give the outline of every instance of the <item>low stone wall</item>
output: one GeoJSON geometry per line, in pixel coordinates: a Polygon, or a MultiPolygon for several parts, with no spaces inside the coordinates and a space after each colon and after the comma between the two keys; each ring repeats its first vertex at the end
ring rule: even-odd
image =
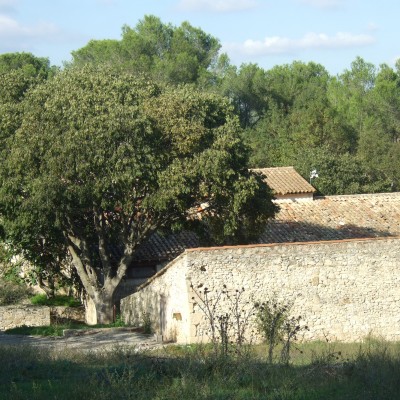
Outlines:
{"type": "Polygon", "coordinates": [[[41,326],[50,325],[50,308],[42,306],[23,306],[20,305],[16,306],[0,306],[0,330],[5,330],[25,325],[28,326],[41,326]]]}
{"type": "Polygon", "coordinates": [[[73,307],[57,306],[53,306],[50,309],[51,322],[56,322],[57,320],[64,319],[72,320],[80,322],[85,322],[85,309],[82,305],[82,307],[73,307]]]}
{"type": "Polygon", "coordinates": [[[400,238],[382,238],[323,242],[264,245],[193,249],[187,251],[139,288],[138,292],[121,301],[122,317],[129,322],[138,316],[138,310],[149,310],[157,332],[166,340],[176,340],[181,343],[187,343],[205,340],[204,315],[195,303],[197,299],[190,285],[201,286],[215,293],[222,290],[225,285],[231,292],[244,287],[243,307],[248,307],[256,301],[264,301],[273,297],[286,302],[293,302],[293,315],[301,315],[310,328],[305,338],[311,340],[328,338],[346,341],[360,340],[369,334],[380,336],[388,340],[400,340],[400,238]]]}
{"type": "Polygon", "coordinates": [[[72,307],[56,306],[50,307],[44,306],[22,305],[13,305],[9,306],[0,306],[0,330],[5,330],[25,325],[28,326],[47,326],[60,319],[68,319],[83,322],[85,321],[85,311],[84,307],[72,307]]]}

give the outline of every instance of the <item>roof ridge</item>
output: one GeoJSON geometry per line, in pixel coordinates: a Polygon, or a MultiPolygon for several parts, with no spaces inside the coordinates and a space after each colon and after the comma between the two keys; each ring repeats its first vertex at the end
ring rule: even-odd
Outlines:
{"type": "Polygon", "coordinates": [[[318,196],[314,196],[314,201],[322,200],[326,199],[335,200],[354,198],[359,198],[388,197],[400,197],[400,192],[385,192],[383,193],[368,193],[360,194],[334,195],[318,196]]]}

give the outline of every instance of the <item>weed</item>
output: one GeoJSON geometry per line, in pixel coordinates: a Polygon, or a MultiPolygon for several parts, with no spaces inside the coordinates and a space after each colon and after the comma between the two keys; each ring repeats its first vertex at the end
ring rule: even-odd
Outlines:
{"type": "Polygon", "coordinates": [[[221,355],[226,357],[229,353],[242,354],[246,344],[251,342],[251,335],[248,334],[248,330],[251,325],[250,321],[254,315],[254,308],[250,303],[243,300],[244,289],[229,290],[225,284],[221,290],[213,293],[206,287],[202,289],[202,285],[199,285],[196,290],[192,283],[191,288],[194,295],[192,298],[193,302],[193,306],[197,306],[202,312],[207,323],[210,340],[213,345],[215,357],[221,355]]]}
{"type": "Polygon", "coordinates": [[[278,344],[282,344],[280,359],[281,363],[288,364],[290,360],[290,351],[292,343],[296,340],[299,333],[303,330],[308,330],[307,326],[301,324],[301,316],[295,317],[290,317],[289,315],[292,305],[291,303],[280,302],[275,298],[262,303],[255,303],[256,313],[256,323],[258,331],[265,338],[268,348],[268,362],[272,364],[275,349],[278,344]]]}
{"type": "Polygon", "coordinates": [[[150,313],[146,311],[142,311],[141,316],[142,321],[142,325],[143,333],[148,334],[149,334],[153,333],[153,329],[152,324],[150,313]]]}

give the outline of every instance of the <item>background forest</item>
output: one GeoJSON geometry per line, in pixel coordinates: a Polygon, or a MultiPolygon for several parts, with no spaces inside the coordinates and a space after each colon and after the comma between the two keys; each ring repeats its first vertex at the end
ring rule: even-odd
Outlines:
{"type": "MultiPolygon", "coordinates": [[[[400,180],[400,62],[394,69],[385,64],[377,66],[357,57],[346,71],[336,76],[331,76],[322,64],[295,62],[265,70],[256,64],[232,65],[227,55],[220,53],[220,41],[186,22],[178,27],[164,23],[156,16],[145,16],[135,27],[123,26],[121,40],[94,40],[72,53],[72,62],[64,65],[64,69],[81,67],[86,64],[105,65],[119,71],[144,76],[160,85],[188,85],[227,97],[240,121],[244,141],[249,146],[251,167],[294,166],[308,181],[311,170],[317,169],[319,177],[313,180],[313,184],[323,195],[399,191],[400,180]]],[[[27,89],[57,74],[59,69],[50,65],[48,59],[39,58],[27,53],[13,53],[0,55],[0,141],[11,135],[18,123],[18,107],[27,89]]]]}

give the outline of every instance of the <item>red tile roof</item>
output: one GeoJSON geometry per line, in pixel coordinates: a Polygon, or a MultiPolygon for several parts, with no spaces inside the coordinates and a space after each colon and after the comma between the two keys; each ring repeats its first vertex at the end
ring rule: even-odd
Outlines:
{"type": "MultiPolygon", "coordinates": [[[[295,201],[279,204],[280,209],[275,218],[269,221],[264,232],[256,243],[263,243],[310,242],[359,238],[368,238],[392,236],[400,236],[400,192],[396,193],[352,195],[339,196],[315,197],[313,201],[295,201]]],[[[155,234],[139,248],[135,255],[135,261],[153,261],[157,262],[171,260],[176,257],[186,249],[199,247],[200,243],[196,235],[192,232],[185,231],[179,234],[164,236],[155,234]]]]}
{"type": "Polygon", "coordinates": [[[317,190],[301,176],[294,168],[295,167],[288,167],[262,168],[252,169],[252,171],[261,173],[265,176],[265,180],[269,187],[273,190],[275,194],[280,195],[292,194],[301,193],[313,193],[317,190]]]}
{"type": "Polygon", "coordinates": [[[394,236],[400,236],[400,192],[398,193],[317,197],[312,201],[302,202],[279,203],[280,210],[274,219],[268,222],[265,232],[259,239],[259,243],[275,243],[332,240],[394,236]]]}
{"type": "Polygon", "coordinates": [[[135,261],[165,261],[174,259],[186,249],[191,248],[199,247],[199,239],[195,233],[188,231],[184,231],[179,233],[163,236],[159,234],[155,233],[136,250],[134,257],[135,261]]]}

